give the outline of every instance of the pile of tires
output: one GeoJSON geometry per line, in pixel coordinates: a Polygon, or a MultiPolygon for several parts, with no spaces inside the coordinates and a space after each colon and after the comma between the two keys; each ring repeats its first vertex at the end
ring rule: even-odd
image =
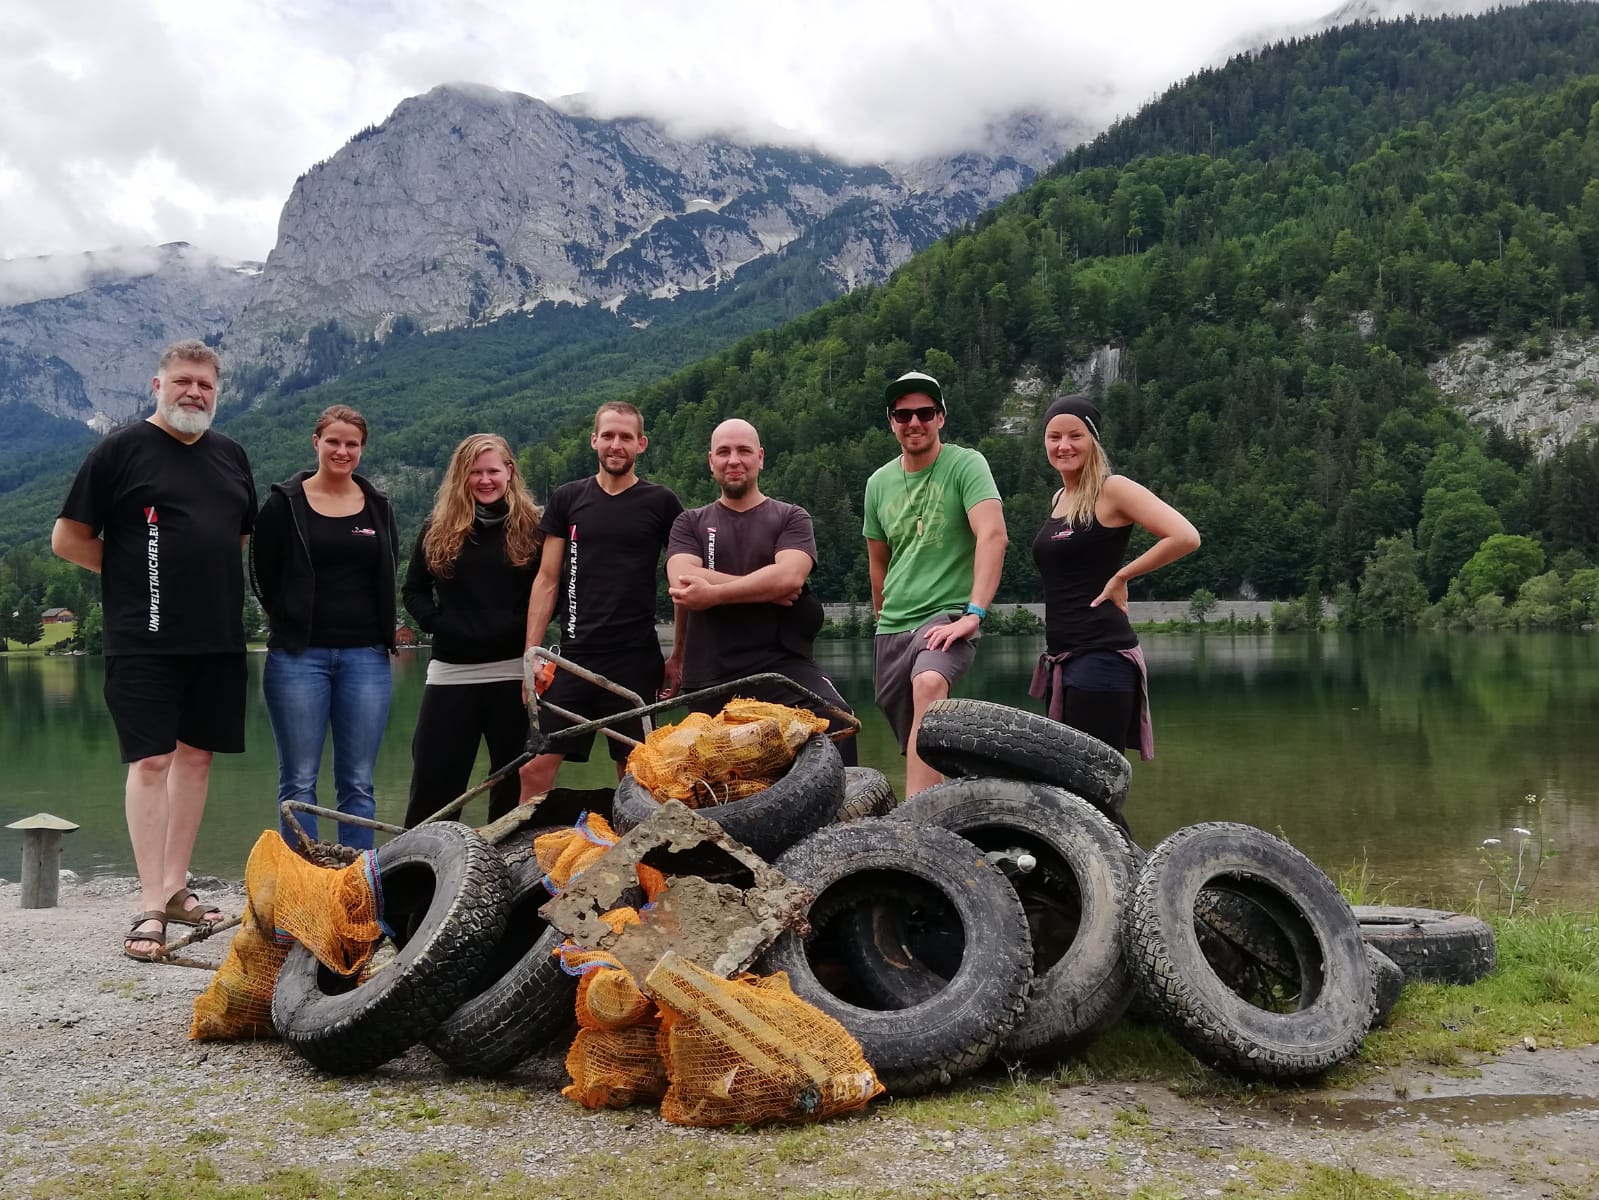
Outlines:
{"type": "MultiPolygon", "coordinates": [[[[564,972],[553,952],[565,938],[542,920],[537,910],[550,898],[543,872],[532,856],[532,836],[546,829],[524,830],[510,843],[493,847],[466,824],[439,821],[405,832],[379,848],[375,858],[381,914],[393,953],[382,952],[370,969],[351,978],[320,964],[304,946],[293,947],[279,975],[272,1006],[273,1024],[283,1041],[314,1066],[334,1074],[368,1072],[423,1042],[456,1072],[490,1076],[511,1071],[530,1055],[571,1035],[577,979],[564,972]]],[[[895,799],[881,772],[845,768],[833,742],[818,736],[804,743],[784,777],[754,797],[702,810],[736,840],[771,859],[831,822],[888,811],[895,799]]],[[[629,774],[609,798],[614,827],[622,833],[649,817],[657,801],[629,774]]]]}
{"type": "Polygon", "coordinates": [[[1473,917],[1424,910],[1352,909],[1326,874],[1283,839],[1244,824],[1210,821],[1180,829],[1147,853],[1131,842],[1119,817],[1131,773],[1122,754],[1068,727],[1022,710],[971,700],[949,700],[929,707],[917,746],[925,760],[952,778],[896,806],[880,774],[862,774],[830,825],[790,845],[775,865],[813,892],[809,938],[786,933],[755,969],[786,971],[797,994],[835,1017],[856,1037],[890,1093],[912,1094],[970,1073],[989,1059],[1055,1061],[1082,1048],[1133,1008],[1164,1026],[1202,1062],[1241,1075],[1285,1079],[1317,1076],[1356,1052],[1369,1029],[1385,1020],[1408,977],[1466,983],[1493,968],[1493,933],[1473,917]]]}
{"type": "Polygon", "coordinates": [[[281,1039],[316,1068],[339,1075],[370,1071],[423,1042],[457,1072],[485,1075],[501,1074],[571,1030],[576,981],[562,971],[552,953],[562,938],[537,915],[548,896],[538,864],[519,850],[504,854],[464,823],[436,822],[405,832],[379,848],[375,857],[381,920],[394,952],[353,977],[339,974],[318,962],[302,944],[292,948],[280,971],[272,1000],[272,1022],[281,1039]]]}
{"type": "MultiPolygon", "coordinates": [[[[1052,1063],[1080,1050],[1131,1011],[1161,1024],[1202,1062],[1239,1074],[1284,1079],[1318,1075],[1356,1052],[1369,1029],[1385,1020],[1407,978],[1468,983],[1495,968],[1493,932],[1474,917],[1428,909],[1351,908],[1325,874],[1284,840],[1247,825],[1212,821],[1179,829],[1147,853],[1130,840],[1120,816],[1131,772],[1122,754],[1064,725],[1021,710],[967,699],[931,705],[917,745],[924,759],[951,778],[901,804],[880,771],[845,767],[830,740],[807,741],[786,775],[760,794],[700,811],[812,893],[806,932],[781,935],[753,969],[786,972],[795,993],[838,1020],[854,1036],[889,1092],[909,1096],[966,1076],[994,1058],[1052,1063]]],[[[496,849],[465,825],[446,821],[410,830],[380,848],[375,860],[393,956],[355,978],[340,977],[297,946],[284,964],[272,1004],[273,1025],[294,1050],[324,1071],[367,1072],[421,1042],[459,1072],[496,1076],[571,1034],[575,985],[551,953],[562,939],[537,916],[548,895],[526,831],[496,849]]],[[[612,797],[613,825],[623,832],[649,817],[657,801],[628,775],[612,797]]]]}

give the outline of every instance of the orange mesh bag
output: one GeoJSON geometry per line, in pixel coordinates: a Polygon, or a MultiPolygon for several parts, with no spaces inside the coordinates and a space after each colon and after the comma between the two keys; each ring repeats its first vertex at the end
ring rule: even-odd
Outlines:
{"type": "Polygon", "coordinates": [[[553,893],[564,890],[574,878],[618,841],[618,836],[606,820],[597,814],[586,813],[570,828],[544,834],[534,839],[534,857],[545,873],[546,881],[553,893]]]}
{"type": "Polygon", "coordinates": [[[766,785],[781,775],[793,758],[794,752],[785,742],[781,725],[775,720],[764,718],[731,724],[719,721],[700,733],[695,745],[696,755],[705,766],[704,777],[711,787],[734,780],[757,780],[766,785]]]}
{"type": "Polygon", "coordinates": [[[696,780],[703,774],[702,765],[695,750],[695,742],[701,731],[713,725],[713,718],[704,713],[691,713],[680,723],[658,726],[647,735],[643,743],[633,748],[627,759],[627,771],[659,800],[676,799],[692,805],[696,780]]]}
{"type": "Polygon", "coordinates": [[[653,1015],[641,1023],[619,1030],[580,1029],[566,1057],[566,1067],[573,1081],[562,1090],[563,1095],[589,1108],[623,1108],[639,1100],[657,1100],[667,1092],[666,1069],[657,1048],[658,1018],[653,1015]]]}
{"type": "Polygon", "coordinates": [[[779,1120],[797,1122],[818,1120],[862,1108],[883,1089],[855,1040],[837,1021],[794,995],[783,972],[764,979],[747,975],[734,980],[721,979],[676,954],[668,954],[651,972],[645,984],[661,1009],[661,1047],[670,1083],[660,1110],[665,1120],[682,1125],[711,1126],[779,1120]]]}
{"type": "Polygon", "coordinates": [[[656,728],[628,757],[628,772],[659,801],[675,798],[695,808],[744,798],[765,788],[785,771],[805,739],[827,728],[827,722],[806,711],[747,699],[734,699],[714,718],[692,713],[683,723],[656,728]]]}
{"type": "Polygon", "coordinates": [[[808,738],[827,729],[830,723],[807,710],[753,699],[735,697],[724,706],[719,715],[724,722],[733,725],[755,721],[772,720],[777,722],[784,740],[794,753],[808,738]]]}
{"type": "Polygon", "coordinates": [[[623,968],[607,966],[584,973],[579,983],[576,1000],[577,1019],[582,1029],[617,1030],[638,1024],[655,1016],[653,1002],[641,992],[629,973],[623,968]]]}
{"type": "MultiPolygon", "coordinates": [[[[576,1013],[580,1029],[567,1055],[566,1066],[573,1081],[562,1094],[587,1107],[625,1107],[640,1099],[658,1099],[666,1090],[665,1068],[656,1045],[660,1017],[653,1002],[641,993],[629,974],[604,951],[588,951],[567,942],[557,951],[566,972],[582,975],[576,998],[576,1013]]],[[[618,932],[639,920],[639,913],[630,907],[604,913],[601,919],[618,932]]]]}
{"type": "Polygon", "coordinates": [[[279,970],[294,940],[305,944],[322,963],[345,975],[354,974],[369,961],[382,932],[377,922],[375,858],[368,852],[346,867],[334,869],[313,865],[289,848],[277,831],[268,830],[259,837],[246,864],[247,903],[244,918],[209,988],[195,1000],[190,1038],[198,1039],[274,1036],[270,1015],[271,998],[279,970]]]}

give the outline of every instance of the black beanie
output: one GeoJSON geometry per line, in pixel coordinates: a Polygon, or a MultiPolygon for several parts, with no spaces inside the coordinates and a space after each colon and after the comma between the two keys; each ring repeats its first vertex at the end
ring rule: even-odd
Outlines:
{"type": "Polygon", "coordinates": [[[1046,411],[1044,422],[1046,427],[1055,417],[1065,414],[1076,416],[1083,421],[1097,442],[1102,440],[1099,431],[1101,415],[1098,409],[1085,393],[1077,393],[1055,399],[1046,411]]]}

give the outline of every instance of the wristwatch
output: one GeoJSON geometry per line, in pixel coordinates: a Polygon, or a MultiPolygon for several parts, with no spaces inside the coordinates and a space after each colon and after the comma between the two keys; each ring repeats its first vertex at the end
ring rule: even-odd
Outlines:
{"type": "Polygon", "coordinates": [[[986,618],[987,613],[987,609],[974,603],[968,603],[965,609],[965,614],[970,615],[975,615],[978,619],[980,623],[986,618]]]}

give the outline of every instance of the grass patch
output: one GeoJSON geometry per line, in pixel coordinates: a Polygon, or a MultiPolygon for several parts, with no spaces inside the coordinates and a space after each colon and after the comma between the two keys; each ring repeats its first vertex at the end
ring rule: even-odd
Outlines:
{"type": "Polygon", "coordinates": [[[891,1101],[884,1110],[917,1126],[929,1126],[944,1130],[973,1129],[1002,1130],[1027,1127],[1053,1117],[1056,1111],[1051,1081],[1023,1081],[993,1088],[969,1088],[901,1101],[891,1101]]]}
{"type": "Polygon", "coordinates": [[[290,1109],[288,1115],[303,1127],[308,1133],[323,1135],[335,1134],[361,1125],[360,1118],[353,1105],[345,1101],[312,1099],[290,1109]]]}
{"type": "Polygon", "coordinates": [[[1588,1045],[1599,1041],[1599,916],[1549,912],[1494,920],[1499,959],[1497,971],[1472,985],[1408,984],[1386,1028],[1367,1037],[1360,1061],[1370,1065],[1395,1066],[1415,1062],[1447,1066],[1458,1062],[1462,1052],[1495,1053],[1532,1035],[1540,1047],[1588,1045]]]}
{"type": "Polygon", "coordinates": [[[46,653],[60,643],[75,635],[77,625],[56,623],[43,625],[43,638],[31,646],[24,647],[14,639],[6,639],[5,645],[10,653],[15,655],[38,654],[46,653]]]}
{"type": "Polygon", "coordinates": [[[1257,1164],[1251,1173],[1250,1184],[1237,1189],[1229,1187],[1224,1194],[1230,1200],[1263,1200],[1266,1196],[1284,1200],[1435,1200],[1468,1200],[1469,1194],[1439,1191],[1429,1187],[1424,1189],[1370,1175],[1350,1166],[1329,1166],[1322,1164],[1298,1164],[1274,1157],[1257,1164]]]}

